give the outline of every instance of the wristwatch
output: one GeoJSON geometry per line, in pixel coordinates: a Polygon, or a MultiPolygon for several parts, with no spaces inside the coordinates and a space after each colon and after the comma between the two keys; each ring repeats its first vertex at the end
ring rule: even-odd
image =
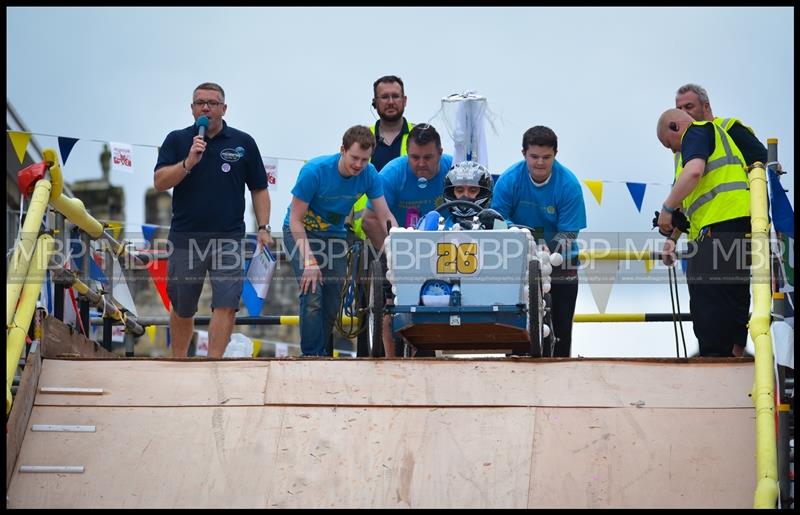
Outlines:
{"type": "Polygon", "coordinates": [[[269,224],[265,225],[259,225],[258,228],[259,231],[263,229],[264,230],[269,233],[271,233],[271,228],[269,224]]]}

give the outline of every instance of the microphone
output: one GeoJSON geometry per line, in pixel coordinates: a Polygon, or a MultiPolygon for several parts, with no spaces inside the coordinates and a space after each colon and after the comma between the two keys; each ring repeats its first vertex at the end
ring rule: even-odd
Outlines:
{"type": "Polygon", "coordinates": [[[205,138],[205,133],[208,127],[209,121],[207,116],[203,115],[198,118],[195,125],[198,127],[198,134],[201,138],[205,138]]]}

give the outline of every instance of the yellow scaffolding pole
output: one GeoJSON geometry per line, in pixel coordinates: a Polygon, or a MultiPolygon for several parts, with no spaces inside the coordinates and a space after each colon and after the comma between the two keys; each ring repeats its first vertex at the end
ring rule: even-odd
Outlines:
{"type": "Polygon", "coordinates": [[[749,331],[755,347],[755,367],[752,397],[756,413],[756,467],[757,481],[754,496],[754,508],[775,509],[779,492],[777,474],[777,450],[775,416],[774,365],[773,349],[770,329],[771,319],[771,287],[769,238],[770,228],[768,213],[768,201],[765,169],[763,163],[757,162],[751,166],[748,173],[751,199],[752,258],[751,273],[753,297],[753,311],[749,324],[749,331]]]}
{"type": "Polygon", "coordinates": [[[7,332],[10,327],[30,264],[35,247],[41,223],[47,207],[48,198],[51,190],[51,183],[46,180],[39,180],[36,184],[18,242],[15,246],[8,270],[7,283],[7,332]]]}
{"type": "MultiPolygon", "coordinates": [[[[19,304],[13,314],[13,319],[9,326],[7,334],[7,416],[10,411],[13,401],[11,388],[18,364],[23,352],[26,338],[44,280],[50,255],[52,251],[53,239],[49,234],[42,234],[37,240],[35,249],[19,300],[19,304]]],[[[37,219],[41,221],[41,217],[37,219]]]]}

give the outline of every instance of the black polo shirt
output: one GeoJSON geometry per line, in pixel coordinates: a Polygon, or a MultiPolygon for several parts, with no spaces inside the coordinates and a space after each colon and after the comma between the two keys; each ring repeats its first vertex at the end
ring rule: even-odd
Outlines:
{"type": "MultiPolygon", "coordinates": [[[[245,227],[244,216],[245,205],[244,190],[245,183],[252,190],[266,189],[268,185],[265,168],[257,145],[253,138],[245,132],[230,127],[223,121],[223,130],[209,140],[206,136],[207,147],[200,161],[184,179],[173,188],[172,211],[172,222],[170,230],[170,240],[174,233],[185,233],[213,235],[218,234],[244,234],[245,227]]],[[[155,170],[181,162],[189,153],[197,128],[193,125],[169,133],[160,148],[155,170]]]]}
{"type": "Polygon", "coordinates": [[[371,162],[379,172],[391,160],[401,156],[401,149],[403,136],[409,132],[407,119],[403,118],[403,124],[401,132],[394,140],[391,145],[386,145],[383,141],[380,135],[380,120],[376,121],[375,128],[376,146],[372,155],[371,162]]]}

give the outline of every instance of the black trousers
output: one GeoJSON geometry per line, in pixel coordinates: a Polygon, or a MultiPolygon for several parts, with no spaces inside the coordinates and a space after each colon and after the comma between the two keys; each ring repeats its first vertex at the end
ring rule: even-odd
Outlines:
{"type": "Polygon", "coordinates": [[[564,270],[554,269],[551,278],[551,287],[552,309],[553,331],[557,340],[555,344],[554,357],[570,357],[571,349],[571,337],[573,321],[578,290],[578,277],[577,270],[573,268],[564,270]]]}
{"type": "Polygon", "coordinates": [[[746,346],[750,299],[750,274],[751,254],[747,235],[750,231],[750,218],[739,218],[707,226],[696,240],[690,242],[687,272],[687,281],[690,298],[690,312],[692,316],[694,332],[699,342],[700,357],[731,357],[734,345],[746,346]]]}

